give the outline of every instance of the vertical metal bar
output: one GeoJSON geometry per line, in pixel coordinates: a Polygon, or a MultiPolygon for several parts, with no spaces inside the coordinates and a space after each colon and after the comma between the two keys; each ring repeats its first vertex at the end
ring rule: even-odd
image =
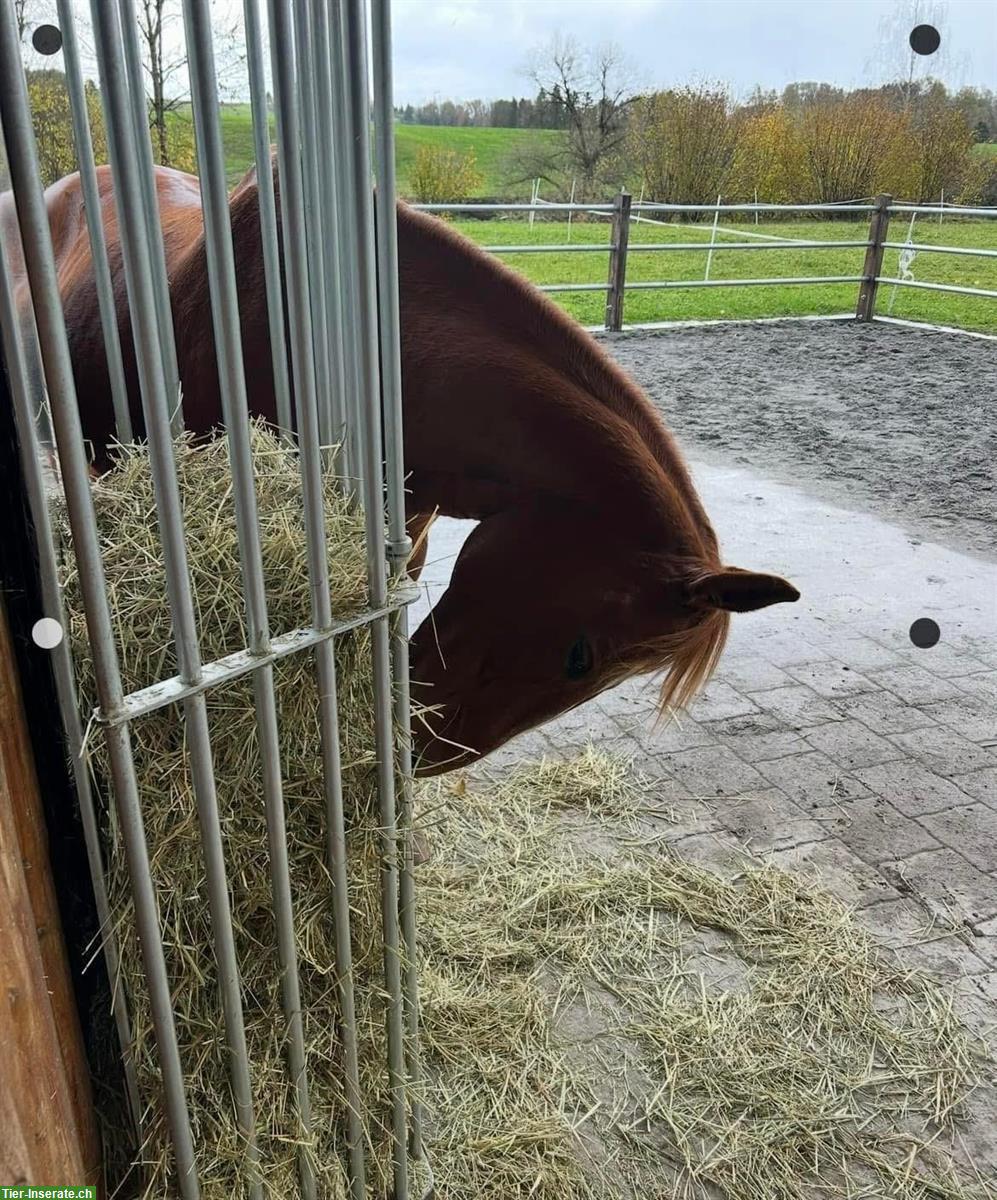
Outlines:
{"type": "MultiPolygon", "coordinates": [[[[313,625],[327,629],[332,621],[328,574],[310,306],[308,294],[307,247],[303,226],[304,182],[299,152],[300,134],[296,105],[293,61],[287,51],[294,41],[289,0],[268,0],[271,57],[277,119],[281,207],[292,351],[292,364],[297,404],[302,483],[313,625]]],[[[350,1164],[350,1194],[353,1200],[364,1200],[365,1172],[352,959],[334,650],[332,639],[326,639],[315,649],[321,705],[320,722],[328,825],[329,861],[337,952],[337,976],[346,1076],[347,1133],[350,1164]]]]}
{"type": "MultiPolygon", "coordinates": [[[[83,732],[68,637],[51,651],[58,703],[62,718],[81,815],[85,843],[108,977],[111,982],[112,1008],[120,1046],[129,1111],[136,1131],[141,1129],[141,1110],[131,1046],[131,1032],[126,998],[122,988],[113,985],[118,977],[118,954],[104,874],[99,827],[90,775],[83,751],[83,732]]],[[[0,331],[11,386],[22,467],[38,553],[43,615],[56,620],[64,631],[67,627],[59,580],[59,571],[48,502],[41,470],[41,450],[36,433],[26,362],[17,332],[18,323],[5,244],[0,237],[0,331]]]]}
{"type": "MultiPolygon", "coordinates": [[[[223,411],[228,434],[248,631],[252,653],[269,654],[270,637],[252,457],[232,231],[229,213],[214,55],[211,45],[211,14],[207,0],[184,0],[184,12],[204,209],[204,235],[223,411]]],[[[295,1101],[304,1138],[311,1142],[312,1120],[301,1013],[301,993],[294,936],[294,914],[289,868],[273,670],[269,665],[253,675],[270,851],[270,870],[281,964],[283,1009],[288,1022],[288,1064],[295,1088],[295,1101]]],[[[310,1145],[300,1145],[299,1166],[302,1193],[309,1200],[317,1193],[310,1145]]]]}
{"type": "Polygon", "coordinates": [[[324,254],[325,307],[327,352],[330,368],[330,393],[328,405],[329,440],[341,444],[340,474],[350,476],[349,453],[345,443],[345,368],[343,338],[342,280],[338,237],[328,235],[327,226],[337,220],[335,144],[333,133],[333,95],[329,12],[326,0],[311,0],[312,28],[315,41],[314,67],[316,124],[315,137],[319,172],[321,224],[324,228],[321,241],[324,254]]]}
{"type": "Polygon", "coordinates": [[[57,0],[57,8],[62,35],[65,72],[71,107],[76,154],[80,175],[101,322],[118,440],[126,444],[134,440],[120,342],[117,317],[104,233],[85,90],[76,38],[75,19],[71,0],[57,0]]]}
{"type": "Polygon", "coordinates": [[[259,0],[244,0],[244,14],[259,207],[265,284],[278,425],[288,435],[294,427],[284,319],[273,169],[270,146],[269,118],[260,17],[259,0]]]}
{"type": "MultiPolygon", "coordinates": [[[[270,637],[252,459],[235,266],[218,104],[218,88],[212,44],[211,15],[207,0],[183,0],[203,203],[206,256],[221,396],[229,444],[250,650],[261,655],[269,653],[270,637]]],[[[304,1141],[299,1149],[299,1170],[304,1197],[313,1200],[317,1190],[310,1143],[312,1130],[285,821],[273,669],[268,666],[253,674],[270,852],[270,867],[282,977],[282,1000],[288,1027],[288,1059],[304,1141]]]]}
{"type": "Polygon", "coordinates": [[[355,233],[359,220],[354,189],[351,185],[348,148],[355,137],[352,127],[347,85],[351,65],[345,39],[343,0],[329,0],[330,38],[333,73],[333,134],[335,147],[341,151],[344,167],[337,175],[336,211],[339,216],[337,223],[341,269],[341,311],[344,316],[344,342],[348,462],[352,463],[352,476],[359,480],[363,469],[363,423],[361,417],[360,332],[355,316],[356,299],[361,283],[358,271],[355,233]]]}
{"type": "MultiPolygon", "coordinates": [[[[30,391],[31,418],[36,437],[42,445],[54,448],[54,439],[37,328],[33,308],[29,305],[16,314],[21,335],[21,347],[24,355],[26,378],[30,391]]],[[[21,249],[20,233],[15,225],[12,231],[14,244],[21,249]]]]}
{"type": "MultiPolygon", "coordinates": [[[[183,415],[180,394],[180,381],[164,249],[162,239],[142,65],[138,37],[138,24],[132,0],[118,0],[119,39],[124,48],[133,132],[134,154],[138,162],[142,207],[150,252],[153,287],[163,372],[170,401],[170,418],[172,431],[175,437],[183,430],[183,415]]],[[[112,157],[112,178],[118,178],[112,157]]],[[[112,7],[112,0],[105,0],[105,8],[112,7]]],[[[106,13],[108,20],[114,20],[111,12],[106,13]]]]}
{"type": "MultiPolygon", "coordinates": [[[[12,0],[0,0],[0,107],[15,198],[48,385],[68,513],[78,563],[100,707],[109,712],[119,709],[123,696],[115,646],[68,345],[59,301],[56,273],[39,175],[12,0]]],[[[199,1194],[191,1130],[162,943],[156,897],[151,875],[127,724],[105,731],[117,807],[130,878],[163,1080],[164,1102],[177,1161],[179,1191],[184,1200],[198,1200],[199,1194]]]]}
{"type": "MultiPolygon", "coordinates": [[[[406,524],[398,266],[392,58],[390,0],[372,0],[372,45],[377,193],[377,268],[382,402],[385,436],[388,520],[388,559],[394,576],[404,575],[412,547],[406,524]]],[[[415,1158],[423,1158],[421,1086],[422,1080],[419,1035],[418,956],[412,846],[413,803],[412,792],[411,714],[409,678],[408,610],[402,607],[392,621],[391,646],[399,783],[399,837],[403,850],[399,875],[400,919],[405,950],[404,991],[408,1076],[411,1089],[411,1152],[415,1158]]]]}
{"type": "Polygon", "coordinates": [[[311,7],[307,0],[298,0],[293,9],[295,42],[297,97],[300,116],[300,152],[303,164],[305,209],[304,214],[305,233],[308,250],[309,293],[312,315],[312,327],[320,442],[324,447],[332,441],[331,399],[332,388],[327,331],[328,321],[325,270],[324,232],[321,226],[321,188],[317,144],[321,135],[316,106],[316,67],[313,54],[314,34],[310,21],[311,7]]]}
{"type": "MultiPolygon", "coordinates": [[[[125,67],[116,31],[101,0],[92,0],[91,11],[103,86],[109,147],[115,147],[114,185],[134,337],[179,674],[186,683],[196,683],[202,675],[170,426],[168,380],[164,378],[156,293],[155,252],[143,224],[142,156],[129,156],[129,101],[125,67]]],[[[214,942],[237,1121],[245,1142],[249,1196],[262,1197],[241,994],[204,693],[190,696],[183,705],[192,779],[198,811],[214,942]]]]}
{"type": "MultiPolygon", "coordinates": [[[[387,595],[384,526],[384,491],[377,313],[377,284],[374,239],[373,190],[370,164],[369,103],[366,34],[366,7],[362,0],[347,0],[345,15],[346,43],[351,70],[348,78],[351,128],[352,176],[360,219],[355,231],[359,280],[357,313],[361,332],[362,401],[365,431],[363,488],[370,596],[373,607],[383,606],[387,595]]],[[[374,674],[375,736],[382,848],[381,878],[385,984],[388,998],[387,1025],[389,1082],[392,1098],[394,1200],[406,1200],[409,1195],[405,1074],[404,1006],[402,990],[399,919],[398,838],[396,806],[392,695],[388,618],[380,618],[371,625],[372,662],[374,674]]]]}

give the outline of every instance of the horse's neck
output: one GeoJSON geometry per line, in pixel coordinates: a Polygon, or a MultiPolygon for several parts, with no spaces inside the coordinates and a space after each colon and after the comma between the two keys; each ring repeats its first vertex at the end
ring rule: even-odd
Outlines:
{"type": "Polygon", "coordinates": [[[411,471],[412,503],[417,511],[432,505],[451,515],[482,518],[509,507],[553,500],[618,518],[621,531],[649,542],[714,543],[713,534],[677,448],[645,398],[581,330],[509,272],[448,231],[427,226],[425,217],[402,209],[399,224],[407,468],[411,471]]]}
{"type": "MultiPolygon", "coordinates": [[[[405,439],[410,513],[431,513],[482,519],[509,508],[566,501],[581,510],[617,514],[627,533],[650,541],[686,530],[694,543],[713,535],[676,447],[642,395],[595,348],[589,338],[497,264],[439,224],[402,207],[399,213],[405,439]]],[[[274,409],[256,188],[240,188],[233,197],[232,222],[239,276],[250,410],[272,419],[274,409]]],[[[188,315],[203,347],[212,324],[206,307],[198,317],[197,304],[206,302],[206,286],[188,315]]]]}

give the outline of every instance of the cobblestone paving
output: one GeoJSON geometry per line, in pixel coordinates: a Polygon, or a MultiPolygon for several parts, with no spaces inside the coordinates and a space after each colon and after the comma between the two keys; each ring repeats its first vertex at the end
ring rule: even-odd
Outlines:
{"type": "MultiPolygon", "coordinates": [[[[719,867],[732,852],[751,851],[787,868],[810,874],[858,910],[861,920],[912,964],[924,966],[956,984],[962,1018],[978,1032],[997,1029],[997,568],[993,563],[921,541],[885,522],[837,507],[743,470],[693,463],[694,473],[729,563],[784,573],[802,589],[802,602],[733,618],[731,640],[715,679],[680,722],[655,727],[655,685],[635,679],[502,748],[486,761],[496,766],[530,757],[573,754],[588,744],[626,755],[657,782],[676,813],[667,835],[680,851],[719,867]],[[932,649],[916,649],[907,631],[923,615],[937,620],[943,637],[932,649]]],[[[975,1097],[973,1119],[962,1134],[977,1163],[997,1168],[997,1080],[991,1078],[975,1097]]],[[[441,592],[470,522],[440,521],[434,529],[426,574],[427,605],[441,592]]]]}

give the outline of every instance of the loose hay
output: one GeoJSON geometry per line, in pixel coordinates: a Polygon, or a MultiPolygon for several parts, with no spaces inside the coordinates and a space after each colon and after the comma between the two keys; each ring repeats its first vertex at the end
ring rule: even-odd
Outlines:
{"type": "MultiPolygon", "coordinates": [[[[138,719],[131,726],[136,771],[157,896],[204,1200],[244,1196],[241,1140],[233,1114],[200,837],[181,710],[172,705],[138,719]]],[[[250,679],[244,678],[206,693],[258,1123],[265,1196],[296,1195],[298,1145],[302,1142],[287,1073],[259,749],[250,679]]],[[[336,952],[330,899],[318,700],[312,655],[305,653],[280,660],[274,667],[314,1135],[309,1147],[324,1198],[344,1197],[345,1110],[336,993],[336,952]]],[[[384,1196],[391,1164],[384,1124],[387,1110],[377,816],[369,639],[364,630],[337,638],[338,689],[348,838],[362,1084],[373,1114],[368,1121],[372,1196],[384,1196]]],[[[135,690],[176,672],[149,456],[137,448],[123,452],[119,465],[92,487],[125,690],[135,690]]],[[[243,648],[246,637],[231,479],[224,440],[198,448],[186,439],[176,449],[193,590],[205,662],[243,648]]],[[[260,427],[252,432],[263,559],[272,630],[277,634],[311,624],[299,469],[296,456],[260,427]]],[[[175,1194],[172,1157],[160,1093],[154,1036],[123,852],[113,806],[105,810],[111,907],[121,955],[121,980],[131,1005],[136,1065],[143,1105],[142,1188],[148,1197],[175,1194]]],[[[325,487],[328,556],[334,617],[350,616],[368,603],[363,518],[329,478],[325,487]]],[[[91,660],[73,559],[67,551],[66,599],[83,694],[93,703],[91,660]]],[[[102,736],[91,735],[94,768],[102,781],[109,776],[102,736]]]]}
{"type": "Polygon", "coordinates": [[[616,836],[616,854],[605,853],[603,837],[636,829],[653,796],[617,762],[591,752],[574,762],[524,765],[503,780],[471,776],[437,781],[423,798],[435,821],[432,860],[419,871],[425,1046],[435,1118],[433,1156],[441,1196],[449,1200],[529,1196],[551,1200],[631,1200],[634,1196],[782,1200],[821,1196],[967,1200],[997,1195],[993,1186],[943,1151],[935,1136],[949,1127],[974,1084],[977,1048],[959,1026],[947,990],[878,949],[844,904],[782,872],[762,866],[729,880],[667,851],[639,849],[639,839],[616,836]],[[575,807],[588,812],[587,832],[600,846],[590,853],[567,814],[575,807]]]}
{"type": "MultiPolygon", "coordinates": [[[[638,836],[652,802],[644,785],[618,762],[590,752],[574,762],[531,764],[494,781],[479,772],[445,778],[420,789],[433,858],[419,870],[420,963],[429,1142],[439,1200],[619,1200],[717,1196],[737,1200],[832,1196],[980,1200],[996,1192],[932,1140],[955,1119],[974,1082],[975,1047],[960,1028],[946,990],[880,951],[839,902],[767,867],[727,879],[638,836]]],[[[199,838],[180,713],[172,707],[135,721],[132,733],[205,1200],[244,1196],[239,1135],[233,1122],[199,838]]],[[[285,1072],[282,1017],[251,684],[246,679],[207,693],[267,1196],[295,1196],[299,1131],[285,1072]]],[[[315,683],[310,657],[301,654],[275,667],[315,1137],[310,1145],[323,1200],[344,1197],[344,1110],[315,683]]],[[[357,632],[337,640],[361,1058],[373,1169],[369,1195],[388,1193],[378,861],[368,638],[357,632]]],[[[175,670],[148,457],[130,451],[94,493],[127,690],[143,686],[175,670]]],[[[225,446],[179,444],[177,459],[205,659],[240,649],[245,639],[234,516],[225,446]]],[[[308,587],[297,463],[272,437],[257,429],[253,440],[268,595],[275,632],[308,624],[308,587]]],[[[134,1024],[136,1064],[145,1107],[142,1188],[149,1197],[175,1194],[147,999],[116,821],[105,813],[112,909],[134,1024]]],[[[330,566],[337,617],[367,602],[361,518],[330,483],[326,494],[330,566]]],[[[75,574],[67,557],[71,633],[86,695],[90,695],[89,657],[75,574]]],[[[93,738],[95,770],[106,778],[101,737],[93,738]]]]}

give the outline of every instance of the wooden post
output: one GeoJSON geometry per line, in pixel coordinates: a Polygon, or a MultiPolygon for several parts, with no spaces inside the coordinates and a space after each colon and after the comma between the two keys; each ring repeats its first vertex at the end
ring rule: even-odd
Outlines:
{"type": "Polygon", "coordinates": [[[883,243],[887,240],[892,195],[882,194],[876,197],[869,229],[869,246],[867,247],[856,311],[856,317],[866,323],[874,318],[879,275],[881,274],[884,251],[883,243]]]}
{"type": "Polygon", "coordinates": [[[100,1150],[89,1079],[48,856],[47,838],[3,601],[0,595],[0,1044],[3,1048],[3,1085],[0,1089],[0,1183],[25,1183],[48,1186],[98,1183],[100,1150]]]}
{"type": "Polygon", "coordinates": [[[614,202],[611,250],[608,275],[605,325],[606,331],[621,331],[623,323],[626,271],[632,197],[627,191],[620,191],[614,202]]]}

